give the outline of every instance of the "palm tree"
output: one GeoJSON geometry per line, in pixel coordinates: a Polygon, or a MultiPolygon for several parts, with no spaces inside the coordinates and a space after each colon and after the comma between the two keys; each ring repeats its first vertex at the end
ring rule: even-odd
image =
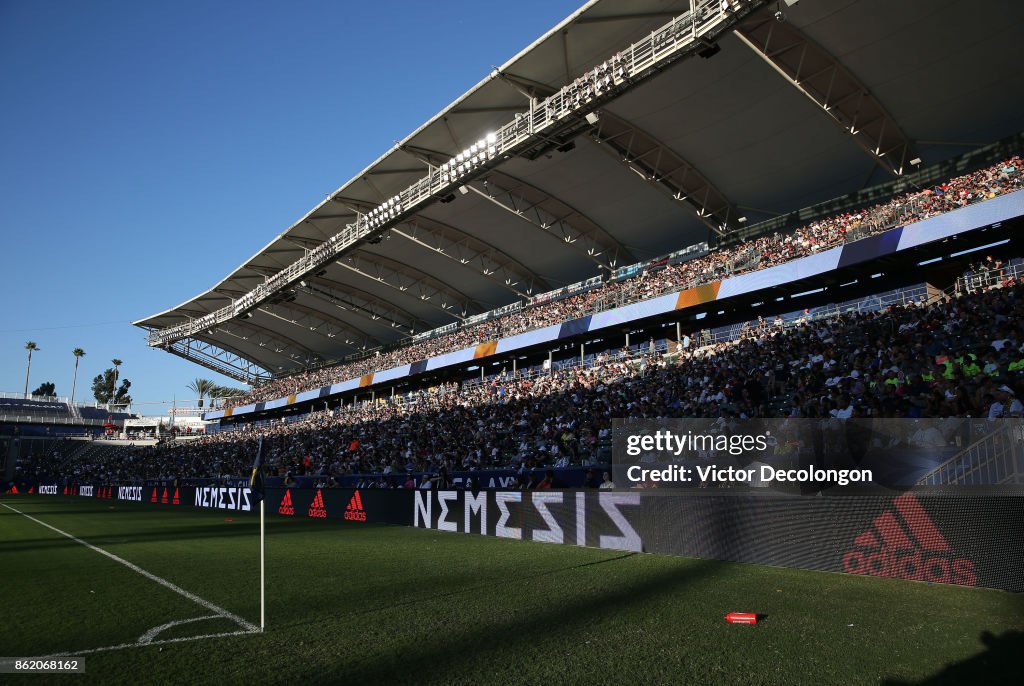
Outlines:
{"type": "Polygon", "coordinates": [[[211,399],[211,407],[215,404],[213,403],[214,399],[223,401],[227,399],[242,396],[246,394],[245,390],[241,388],[217,385],[209,390],[209,396],[211,399]]]}
{"type": "Polygon", "coordinates": [[[30,396],[28,391],[29,385],[29,379],[32,355],[33,351],[39,350],[38,346],[34,341],[30,341],[25,344],[25,348],[28,352],[28,362],[26,372],[26,378],[25,382],[24,395],[26,399],[30,396]]]}
{"type": "Polygon", "coordinates": [[[204,398],[211,394],[216,387],[216,385],[212,380],[197,378],[186,387],[197,394],[198,403],[198,407],[202,408],[204,404],[204,398]]]}
{"type": "Polygon", "coordinates": [[[80,358],[86,355],[86,352],[81,348],[76,348],[72,351],[75,358],[75,366],[71,398],[71,404],[75,403],[74,402],[75,391],[77,380],[77,374],[80,358]]]}
{"type": "Polygon", "coordinates": [[[111,406],[116,400],[116,396],[117,382],[119,374],[119,366],[124,363],[122,360],[115,358],[110,362],[114,365],[114,374],[110,402],[111,406]]]}

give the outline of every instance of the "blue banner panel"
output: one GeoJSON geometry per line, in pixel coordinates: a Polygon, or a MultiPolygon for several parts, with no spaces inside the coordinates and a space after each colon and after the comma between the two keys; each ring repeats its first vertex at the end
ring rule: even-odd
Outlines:
{"type": "Polygon", "coordinates": [[[559,339],[571,337],[588,332],[592,316],[587,316],[582,318],[563,323],[559,331],[558,337],[559,339]]]}
{"type": "Polygon", "coordinates": [[[843,268],[858,263],[867,261],[897,252],[903,228],[897,228],[881,234],[853,242],[843,246],[838,267],[843,268]]]}

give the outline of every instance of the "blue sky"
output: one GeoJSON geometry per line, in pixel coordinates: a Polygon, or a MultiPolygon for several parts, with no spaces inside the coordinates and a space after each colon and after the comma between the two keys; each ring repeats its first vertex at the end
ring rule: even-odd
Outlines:
{"type": "Polygon", "coordinates": [[[0,231],[3,237],[3,315],[0,319],[0,392],[23,391],[28,339],[41,347],[33,356],[29,391],[51,380],[60,396],[70,395],[75,347],[85,348],[75,398],[91,400],[90,381],[116,357],[124,361],[122,376],[130,379],[137,412],[163,414],[163,401],[188,399],[187,383],[198,376],[236,385],[233,381],[146,345],[143,333],[129,322],[178,304],[210,287],[382,153],[578,7],[582,0],[520,0],[511,4],[467,2],[174,2],[0,0],[0,231]]]}

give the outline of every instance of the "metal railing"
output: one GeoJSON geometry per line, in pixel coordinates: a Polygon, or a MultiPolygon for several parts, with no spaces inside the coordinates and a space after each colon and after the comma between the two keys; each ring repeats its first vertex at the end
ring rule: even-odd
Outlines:
{"type": "Polygon", "coordinates": [[[0,392],[0,399],[28,400],[38,402],[69,403],[70,401],[69,397],[47,396],[41,396],[31,395],[27,396],[23,393],[4,392],[0,392]]]}
{"type": "Polygon", "coordinates": [[[101,420],[75,418],[68,414],[55,414],[51,415],[37,414],[24,415],[20,414],[16,414],[0,413],[0,422],[9,423],[38,424],[70,424],[74,426],[97,426],[101,427],[106,423],[101,420]]]}
{"type": "Polygon", "coordinates": [[[1024,273],[1024,262],[1016,262],[1001,267],[970,272],[958,278],[956,282],[957,293],[973,293],[986,290],[999,285],[1008,280],[1019,281],[1024,273]]]}
{"type": "Polygon", "coordinates": [[[979,433],[983,436],[971,444],[961,452],[944,462],[921,478],[916,484],[924,486],[979,486],[1024,484],[1024,424],[1019,420],[981,420],[972,423],[972,433],[979,433]]]}
{"type": "MultiPolygon", "coordinates": [[[[578,316],[586,316],[744,273],[762,268],[763,255],[752,246],[704,273],[696,275],[684,282],[663,284],[641,292],[618,290],[601,294],[578,316]]],[[[856,218],[857,224],[849,227],[833,241],[819,244],[818,251],[852,243],[899,226],[910,224],[925,218],[925,206],[919,196],[911,196],[898,203],[892,203],[861,212],[856,218]]],[[[606,284],[598,276],[588,280],[534,297],[526,303],[516,303],[404,339],[385,347],[389,350],[468,328],[481,321],[488,321],[510,313],[525,311],[532,306],[565,298],[606,284]]],[[[613,282],[622,282],[646,271],[653,266],[658,269],[692,260],[710,253],[705,243],[664,256],[616,270],[613,282]]],[[[303,372],[366,359],[386,348],[382,346],[306,367],[303,372]]],[[[511,329],[503,335],[514,335],[530,329],[511,329]]],[[[1014,179],[1020,179],[1024,170],[1016,170],[1009,176],[1014,179]]],[[[987,198],[975,199],[971,204],[982,202],[987,198]]]]}
{"type": "MultiPolygon", "coordinates": [[[[784,325],[781,330],[792,330],[808,323],[831,319],[850,314],[882,311],[893,306],[919,305],[934,302],[949,296],[944,292],[935,292],[929,297],[928,286],[920,285],[844,303],[826,306],[806,315],[801,312],[791,313],[783,316],[784,325]]],[[[526,369],[500,373],[483,378],[463,381],[455,392],[461,389],[470,389],[491,383],[496,377],[504,381],[525,380],[547,376],[554,372],[570,371],[574,369],[587,369],[615,362],[635,362],[651,357],[650,341],[615,350],[586,355],[582,359],[578,356],[552,363],[551,370],[533,366],[526,369]]],[[[706,332],[710,336],[702,343],[695,332],[691,337],[691,351],[717,343],[739,341],[745,334],[737,325],[706,332]]],[[[433,394],[422,391],[384,398],[401,406],[433,394]]],[[[673,355],[672,346],[667,338],[655,342],[655,355],[673,355]]],[[[773,327],[771,331],[780,331],[779,327],[773,327]]]]}
{"type": "Polygon", "coordinates": [[[794,328],[803,324],[836,318],[843,315],[882,311],[893,306],[901,306],[930,304],[946,298],[950,294],[942,291],[930,291],[927,285],[922,284],[838,304],[832,304],[816,308],[809,312],[797,311],[780,315],[782,322],[781,327],[776,320],[765,320],[759,328],[755,320],[693,333],[690,338],[700,346],[736,340],[748,335],[794,328]]]}

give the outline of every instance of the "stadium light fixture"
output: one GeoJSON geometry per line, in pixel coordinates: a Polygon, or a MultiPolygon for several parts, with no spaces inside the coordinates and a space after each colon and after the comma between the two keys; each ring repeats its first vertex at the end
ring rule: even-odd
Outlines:
{"type": "Polygon", "coordinates": [[[596,112],[591,112],[584,116],[588,124],[592,125],[596,125],[599,121],[599,114],[596,112]]]}
{"type": "Polygon", "coordinates": [[[909,163],[914,166],[918,166],[922,163],[922,159],[920,157],[916,157],[916,158],[910,160],[909,163]]]}

